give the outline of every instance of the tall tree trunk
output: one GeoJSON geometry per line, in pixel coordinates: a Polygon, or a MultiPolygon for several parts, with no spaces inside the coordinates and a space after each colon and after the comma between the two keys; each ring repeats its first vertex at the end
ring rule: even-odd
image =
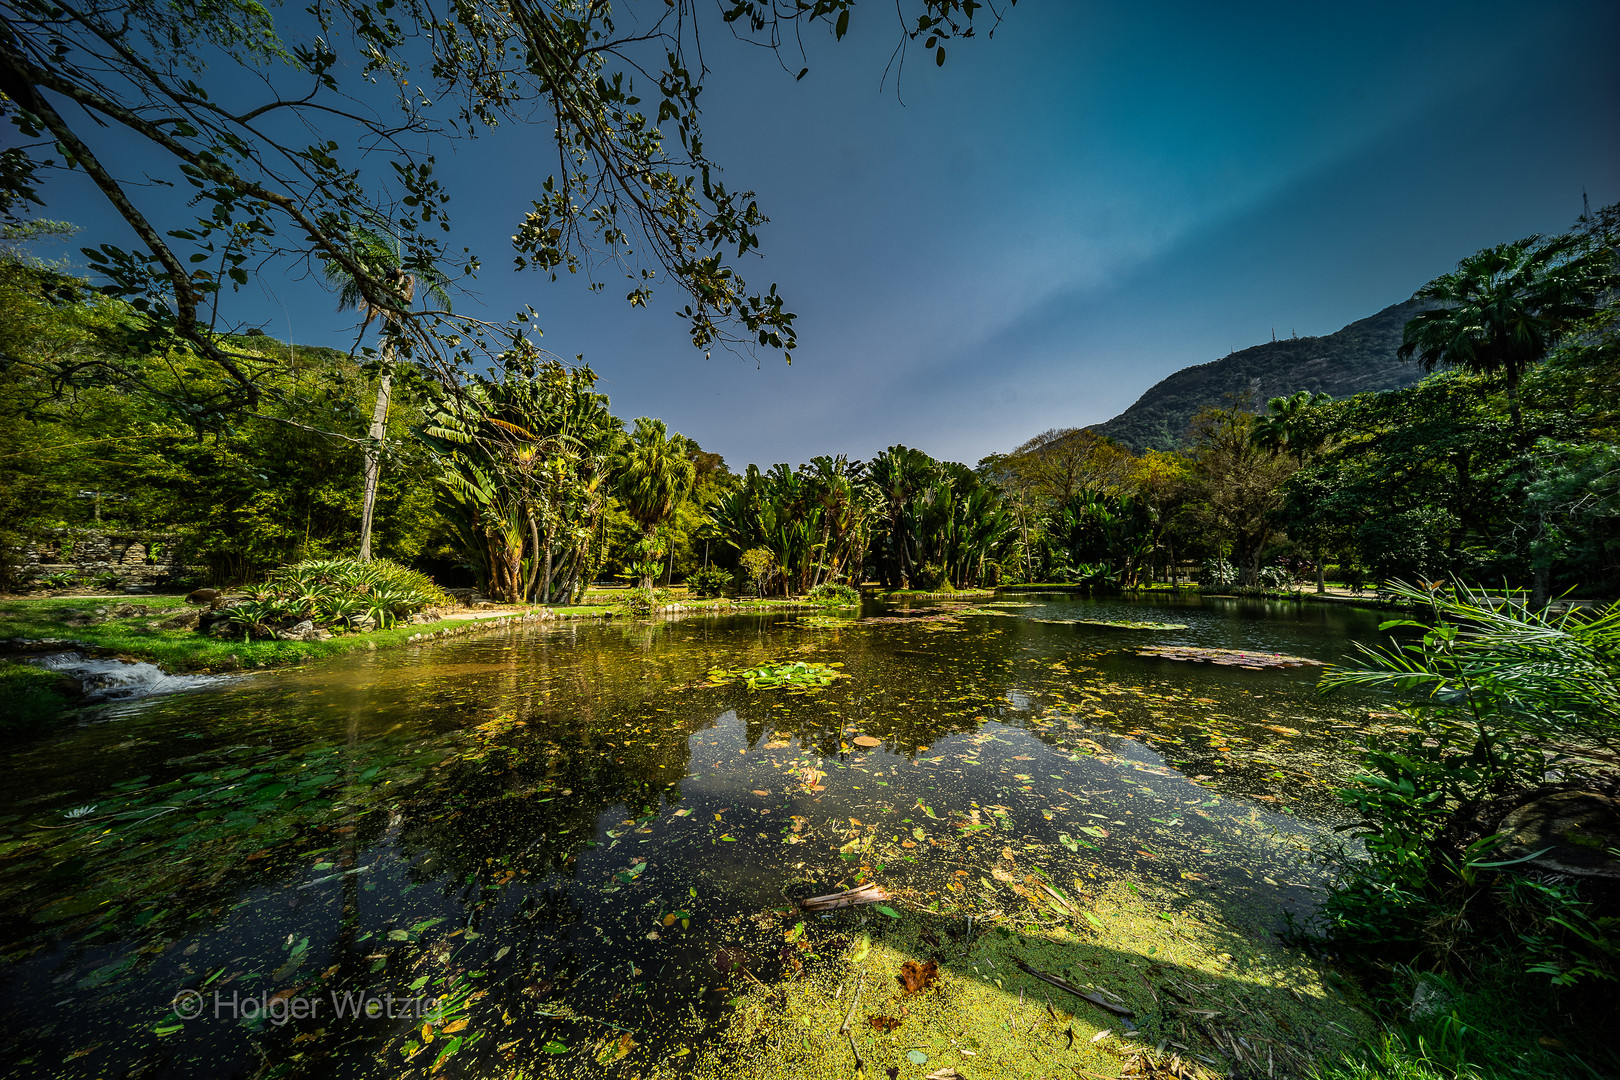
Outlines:
{"type": "Polygon", "coordinates": [[[1320,543],[1313,550],[1313,558],[1316,568],[1316,590],[1318,594],[1325,594],[1325,570],[1320,543]]]}
{"type": "Polygon", "coordinates": [[[645,548],[642,564],[642,572],[639,584],[642,589],[652,590],[654,582],[654,571],[647,569],[647,564],[652,561],[653,549],[653,542],[655,537],[656,527],[645,527],[644,532],[645,548]]]}
{"type": "Polygon", "coordinates": [[[541,591],[541,604],[549,604],[551,600],[553,565],[553,529],[548,527],[544,543],[544,550],[541,591]]]}
{"type": "Polygon", "coordinates": [[[360,561],[370,561],[373,516],[381,465],[381,454],[391,396],[392,366],[392,347],[385,343],[383,350],[383,372],[380,379],[368,433],[368,443],[365,453],[363,481],[363,500],[359,552],[360,561]]]}

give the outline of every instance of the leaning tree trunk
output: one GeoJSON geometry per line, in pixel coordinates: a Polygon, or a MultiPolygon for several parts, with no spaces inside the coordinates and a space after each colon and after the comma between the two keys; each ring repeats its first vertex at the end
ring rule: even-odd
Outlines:
{"type": "Polygon", "coordinates": [[[380,475],[382,446],[391,396],[391,371],[392,349],[385,344],[383,356],[384,368],[381,376],[369,429],[364,465],[362,518],[359,547],[360,561],[370,561],[373,514],[380,475]]]}

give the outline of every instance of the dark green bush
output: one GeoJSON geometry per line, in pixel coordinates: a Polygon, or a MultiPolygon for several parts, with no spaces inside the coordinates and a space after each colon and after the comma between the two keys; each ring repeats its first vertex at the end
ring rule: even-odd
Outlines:
{"type": "Polygon", "coordinates": [[[662,609],[670,603],[671,598],[669,593],[663,590],[653,589],[632,588],[627,591],[624,605],[631,614],[645,616],[662,609]]]}
{"type": "Polygon", "coordinates": [[[732,573],[717,566],[711,565],[693,572],[687,579],[687,585],[694,594],[700,596],[720,596],[732,581],[732,573]]]}
{"type": "Polygon", "coordinates": [[[847,584],[829,582],[814,586],[807,595],[807,599],[830,606],[858,606],[861,598],[858,590],[847,584]]]}

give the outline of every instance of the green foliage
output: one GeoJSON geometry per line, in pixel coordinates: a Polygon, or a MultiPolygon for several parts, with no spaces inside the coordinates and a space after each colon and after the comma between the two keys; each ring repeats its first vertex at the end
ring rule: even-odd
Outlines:
{"type": "Polygon", "coordinates": [[[1357,818],[1347,829],[1364,847],[1361,855],[1337,852],[1338,883],[1324,905],[1325,935],[1363,958],[1464,970],[1491,956],[1559,985],[1620,977],[1620,923],[1593,915],[1575,887],[1536,880],[1513,872],[1516,861],[1496,855],[1496,835],[1468,841],[1452,831],[1461,814],[1507,792],[1534,789],[1548,777],[1547,740],[1575,738],[1612,746],[1620,741],[1620,603],[1598,612],[1527,611],[1462,589],[1454,593],[1395,586],[1396,597],[1429,608],[1433,625],[1403,618],[1383,625],[1421,634],[1385,648],[1364,647],[1365,668],[1330,670],[1321,681],[1324,691],[1353,685],[1398,692],[1413,730],[1398,739],[1369,737],[1362,772],[1341,795],[1357,818]]]}
{"type": "Polygon", "coordinates": [[[696,570],[687,577],[688,588],[697,596],[720,596],[731,583],[733,574],[717,566],[712,565],[696,570]]]}
{"type": "Polygon", "coordinates": [[[1536,532],[1528,546],[1533,565],[1558,572],[1564,583],[1597,586],[1612,594],[1620,585],[1620,448],[1610,442],[1563,442],[1543,437],[1531,450],[1532,471],[1525,493],[1526,518],[1536,523],[1536,532]],[[1572,580],[1567,568],[1580,568],[1581,578],[1572,580]]]}
{"type": "Polygon", "coordinates": [[[959,463],[937,461],[921,451],[898,444],[875,456],[867,471],[871,505],[875,511],[871,537],[871,559],[886,586],[931,591],[975,586],[984,581],[1010,543],[1018,523],[1004,505],[1001,494],[987,478],[959,463]]]}
{"type": "MultiPolygon", "coordinates": [[[[672,18],[650,23],[608,5],[536,4],[521,9],[390,5],[386,18],[351,0],[320,6],[317,35],[296,46],[283,43],[265,6],[234,0],[207,5],[137,2],[112,11],[76,0],[65,7],[8,9],[3,21],[9,47],[5,118],[18,130],[0,161],[0,217],[15,224],[24,205],[49,195],[35,175],[60,158],[105,193],[120,187],[103,162],[145,145],[151,182],[197,192],[193,202],[157,207],[110,194],[111,207],[137,242],[86,247],[83,255],[138,314],[134,330],[161,352],[181,343],[203,361],[196,374],[157,387],[140,368],[51,363],[52,375],[105,385],[118,382],[167,399],[208,426],[269,400],[251,357],[219,332],[220,294],[248,286],[255,272],[278,278],[313,264],[333,265],[372,306],[389,306],[391,267],[368,258],[356,239],[388,223],[400,268],[410,275],[453,264],[470,277],[480,265],[475,253],[449,248],[451,191],[433,169],[445,142],[500,128],[520,131],[536,110],[552,117],[553,171],[537,180],[511,233],[518,268],[583,275],[595,291],[623,272],[630,306],[648,305],[655,280],[672,280],[687,297],[682,316],[696,348],[732,345],[792,352],[796,321],[775,288],[751,289],[738,274],[738,261],[757,247],[765,215],[753,193],[721,182],[722,167],[705,155],[698,101],[709,69],[701,62],[698,4],[671,0],[672,18]],[[365,110],[348,107],[378,83],[414,89],[365,110]],[[114,111],[118,139],[93,118],[114,111]],[[288,122],[268,127],[253,120],[271,111],[288,122]]],[[[414,363],[451,382],[454,366],[515,346],[527,317],[506,328],[440,310],[398,312],[393,329],[414,363]]],[[[725,11],[725,28],[773,50],[819,26],[845,36],[853,2],[779,6],[746,0],[725,11]]],[[[925,31],[937,65],[946,58],[943,41],[965,39],[1001,16],[983,5],[907,0],[898,47],[925,31]]]]}
{"type": "Polygon", "coordinates": [[[472,566],[481,589],[498,600],[550,602],[554,597],[569,600],[592,574],[599,554],[598,532],[607,506],[611,463],[623,436],[619,420],[609,413],[607,396],[595,391],[596,376],[588,367],[571,369],[527,351],[505,355],[499,379],[474,376],[456,394],[443,394],[431,409],[419,436],[438,456],[439,505],[448,522],[461,556],[472,566]]]}
{"type": "Polygon", "coordinates": [[[787,689],[799,692],[826,688],[839,678],[848,678],[848,675],[838,670],[842,665],[837,663],[827,664],[800,661],[760,665],[752,668],[730,670],[717,668],[710,671],[708,679],[709,685],[714,686],[741,680],[750,689],[787,689]]]}
{"type": "Polygon", "coordinates": [[[1421,631],[1421,638],[1384,647],[1357,646],[1370,665],[1361,669],[1332,669],[1322,680],[1323,689],[1354,686],[1423,693],[1422,714],[1449,723],[1472,726],[1482,738],[1518,740],[1538,736],[1574,736],[1612,745],[1620,741],[1620,602],[1601,609],[1531,610],[1464,587],[1437,591],[1396,584],[1391,595],[1431,613],[1434,625],[1412,619],[1391,620],[1383,626],[1421,631]]]}
{"type": "MultiPolygon", "coordinates": [[[[254,357],[254,379],[273,394],[255,416],[239,418],[228,430],[200,433],[195,422],[121,386],[79,388],[69,397],[41,369],[49,357],[72,357],[81,367],[97,367],[116,353],[117,364],[158,386],[199,362],[192,353],[147,351],[123,336],[130,306],[95,296],[78,280],[0,260],[0,347],[19,360],[0,373],[0,408],[8,417],[0,436],[0,551],[53,539],[60,527],[180,533],[169,556],[207,568],[202,573],[220,583],[249,581],[278,565],[311,557],[353,553],[359,524],[362,455],[352,443],[317,434],[322,430],[355,430],[370,381],[352,360],[332,350],[287,345],[261,335],[239,339],[231,348],[254,357]]],[[[388,426],[389,469],[379,490],[378,551],[397,560],[415,559],[433,544],[439,525],[432,515],[425,453],[408,435],[418,413],[419,387],[405,384],[396,395],[388,426]]],[[[211,385],[206,374],[191,374],[193,388],[201,392],[211,385]]]]}
{"type": "Polygon", "coordinates": [[[627,591],[623,603],[628,612],[635,615],[646,616],[661,610],[671,602],[671,595],[664,590],[640,588],[632,588],[627,591]]]}
{"type": "Polygon", "coordinates": [[[376,628],[389,628],[401,619],[430,607],[448,604],[450,599],[427,576],[385,560],[334,559],[308,561],[279,569],[263,584],[248,591],[248,599],[225,607],[230,625],[248,637],[265,637],[286,625],[308,620],[322,626],[353,625],[368,621],[376,628]]]}
{"type": "Polygon", "coordinates": [[[1512,425],[1516,431],[1522,427],[1518,388],[1524,372],[1543,359],[1562,333],[1595,313],[1601,297],[1616,284],[1614,254],[1577,231],[1550,238],[1538,236],[1481,250],[1461,261],[1456,270],[1436,278],[1418,290],[1413,299],[1425,305],[1406,325],[1398,354],[1403,360],[1416,358],[1426,371],[1441,365],[1461,368],[1476,374],[1501,376],[1506,388],[1512,425]]]}
{"type": "Polygon", "coordinates": [[[814,587],[807,595],[806,599],[828,606],[854,607],[860,604],[861,598],[859,590],[849,585],[838,583],[828,582],[814,587]]]}
{"type": "Polygon", "coordinates": [[[1277,590],[1285,590],[1293,586],[1293,578],[1286,568],[1279,566],[1265,566],[1260,568],[1258,576],[1258,584],[1262,589],[1277,590]]]}
{"type": "Polygon", "coordinates": [[[858,577],[873,531],[876,501],[862,464],[842,456],[819,456],[796,470],[779,463],[766,472],[750,464],[738,485],[719,494],[709,511],[709,530],[739,554],[756,548],[770,554],[783,594],[806,591],[821,582],[858,577]]]}
{"type": "Polygon", "coordinates": [[[756,594],[763,597],[768,582],[775,571],[776,561],[774,554],[765,548],[753,548],[742,553],[739,559],[740,566],[753,582],[756,594]]]}
{"type": "Polygon", "coordinates": [[[1466,985],[1431,972],[1397,968],[1382,998],[1387,1011],[1395,1015],[1379,1036],[1360,1052],[1336,1062],[1318,1062],[1311,1073],[1312,1080],[1584,1080],[1613,1073],[1616,1062],[1613,1048],[1603,1046],[1603,1032],[1588,1029],[1537,986],[1528,984],[1511,969],[1488,967],[1466,985]],[[1416,1017],[1409,1015],[1415,999],[1424,1002],[1416,1017]]]}
{"type": "Polygon", "coordinates": [[[692,457],[697,445],[678,433],[671,434],[663,421],[641,416],[635,422],[634,429],[622,443],[614,465],[620,501],[629,515],[642,529],[641,551],[644,556],[634,565],[643,589],[650,588],[660,568],[656,538],[659,529],[671,517],[694,483],[697,469],[692,457]]]}
{"type": "Polygon", "coordinates": [[[298,663],[403,643],[414,635],[446,629],[466,629],[467,623],[450,621],[403,625],[363,634],[339,634],[327,640],[297,641],[271,639],[242,641],[240,637],[215,637],[172,625],[169,617],[189,610],[179,597],[153,597],[131,602],[144,611],[136,616],[85,620],[98,607],[106,606],[106,600],[60,599],[0,602],[0,637],[53,638],[69,637],[122,656],[147,660],[169,671],[226,670],[298,663]]]}

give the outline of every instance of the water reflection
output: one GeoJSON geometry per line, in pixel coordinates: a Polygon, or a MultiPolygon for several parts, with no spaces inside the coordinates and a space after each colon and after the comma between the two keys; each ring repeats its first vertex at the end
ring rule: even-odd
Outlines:
{"type": "Polygon", "coordinates": [[[988,911],[1049,902],[1027,886],[1028,867],[1077,897],[1116,872],[1172,882],[1230,901],[1301,907],[1311,880],[1299,853],[1327,818],[1349,728],[1365,725],[1365,704],[1316,698],[1313,671],[1232,671],[1137,656],[1132,642],[1268,649],[1334,661],[1377,620],[1354,610],[1211,601],[1154,605],[1021,596],[1002,608],[918,608],[929,618],[856,624],[782,617],[603,626],[526,627],[253,677],[216,692],[162,701],[14,752],[0,843],[8,1057],[67,1075],[360,1075],[432,1070],[481,1075],[532,1065],[631,1075],[704,1039],[742,983],[796,970],[806,953],[781,932],[794,898],[874,878],[921,908],[988,911]],[[354,994],[433,995],[445,1010],[424,1027],[420,1016],[217,1017],[181,1021],[170,1002],[181,988],[230,1001],[354,994]],[[806,658],[843,664],[850,678],[809,696],[705,685],[709,669],[806,658]],[[1186,631],[1147,632],[1035,622],[1035,618],[1183,622],[1186,631]]]}

